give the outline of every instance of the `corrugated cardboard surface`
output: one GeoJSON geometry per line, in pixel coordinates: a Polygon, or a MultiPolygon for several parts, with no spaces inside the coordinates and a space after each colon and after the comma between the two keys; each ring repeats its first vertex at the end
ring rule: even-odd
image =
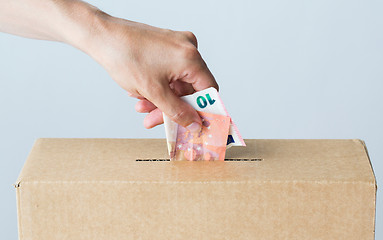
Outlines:
{"type": "Polygon", "coordinates": [[[135,159],[168,159],[165,140],[143,139],[40,139],[36,143],[17,181],[17,191],[20,239],[26,240],[63,239],[342,239],[374,239],[375,199],[376,187],[374,175],[363,142],[356,140],[246,140],[247,148],[229,148],[226,159],[262,159],[257,161],[195,162],[138,161],[135,159]]]}

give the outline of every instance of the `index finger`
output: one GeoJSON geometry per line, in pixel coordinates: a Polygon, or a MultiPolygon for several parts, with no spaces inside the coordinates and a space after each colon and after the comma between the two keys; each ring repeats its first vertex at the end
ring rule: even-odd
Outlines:
{"type": "Polygon", "coordinates": [[[187,75],[187,76],[183,81],[190,83],[191,83],[195,91],[199,91],[212,87],[216,88],[217,91],[219,91],[219,86],[210,70],[208,68],[206,64],[202,58],[201,59],[201,63],[202,65],[198,70],[191,74],[187,75]]]}

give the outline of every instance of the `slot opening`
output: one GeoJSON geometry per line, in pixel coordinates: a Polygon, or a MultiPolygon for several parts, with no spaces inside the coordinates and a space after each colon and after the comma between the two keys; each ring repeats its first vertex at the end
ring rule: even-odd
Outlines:
{"type": "Polygon", "coordinates": [[[151,161],[157,161],[161,162],[166,161],[170,161],[170,159],[136,159],[136,161],[146,161],[144,162],[151,161]]]}
{"type": "Polygon", "coordinates": [[[240,159],[226,159],[223,161],[263,161],[263,159],[261,158],[244,158],[240,159]]]}
{"type": "MultiPolygon", "coordinates": [[[[228,161],[232,162],[239,161],[257,161],[255,162],[263,161],[263,159],[261,158],[244,158],[240,159],[228,158],[229,159],[225,159],[224,161],[228,161]]],[[[136,161],[143,162],[167,162],[171,160],[169,159],[136,159],[136,161]]]]}

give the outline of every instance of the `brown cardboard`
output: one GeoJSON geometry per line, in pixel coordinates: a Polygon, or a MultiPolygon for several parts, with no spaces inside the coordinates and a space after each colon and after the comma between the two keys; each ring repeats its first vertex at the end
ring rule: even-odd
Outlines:
{"type": "Polygon", "coordinates": [[[16,183],[19,230],[20,240],[90,239],[94,240],[135,239],[274,239],[374,240],[376,182],[364,144],[359,140],[247,140],[245,148],[230,148],[225,157],[233,161],[217,162],[192,162],[142,161],[153,159],[168,159],[165,140],[145,139],[38,139],[16,183]]]}

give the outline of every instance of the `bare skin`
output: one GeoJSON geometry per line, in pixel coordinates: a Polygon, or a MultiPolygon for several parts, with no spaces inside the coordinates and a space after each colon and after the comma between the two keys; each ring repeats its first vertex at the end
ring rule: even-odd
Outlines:
{"type": "Polygon", "coordinates": [[[137,112],[148,113],[144,120],[144,127],[150,128],[163,123],[162,112],[181,125],[188,128],[192,131],[199,131],[201,124],[201,120],[198,114],[192,107],[181,100],[179,96],[186,95],[210,87],[214,87],[218,89],[218,85],[197,49],[197,40],[193,33],[168,30],[114,17],[103,12],[87,3],[76,0],[0,0],[0,31],[25,37],[67,43],[81,50],[89,55],[105,68],[113,79],[133,97],[140,99],[135,106],[137,112]]]}

